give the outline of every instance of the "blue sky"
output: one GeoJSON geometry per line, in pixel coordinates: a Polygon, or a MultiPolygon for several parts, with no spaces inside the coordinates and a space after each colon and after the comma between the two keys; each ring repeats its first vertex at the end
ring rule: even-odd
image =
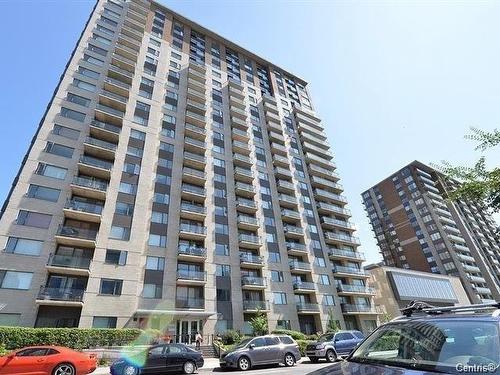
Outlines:
{"type": "MultiPolygon", "coordinates": [[[[379,260],[378,250],[362,207],[360,193],[391,173],[415,159],[428,163],[445,159],[457,163],[472,163],[479,155],[473,151],[473,144],[462,139],[470,126],[492,129],[500,126],[500,47],[498,43],[500,2],[490,1],[255,1],[180,1],[162,1],[174,10],[307,80],[318,112],[323,121],[331,143],[361,241],[369,262],[379,260]]],[[[81,0],[37,1],[0,1],[0,40],[4,53],[0,60],[2,133],[0,140],[0,201],[5,198],[32,136],[94,2],[81,0]]],[[[500,165],[500,151],[487,153],[490,165],[500,165]]]]}

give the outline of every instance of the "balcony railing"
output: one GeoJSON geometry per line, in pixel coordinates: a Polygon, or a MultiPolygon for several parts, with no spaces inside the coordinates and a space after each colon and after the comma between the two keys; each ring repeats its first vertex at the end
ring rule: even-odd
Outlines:
{"type": "Polygon", "coordinates": [[[96,109],[119,117],[123,117],[125,113],[126,112],[121,111],[105,105],[101,104],[97,104],[96,109]]]}
{"type": "Polygon", "coordinates": [[[259,236],[244,234],[239,234],[238,239],[240,240],[238,241],[250,242],[256,244],[260,244],[260,238],[259,236]]]}
{"type": "Polygon", "coordinates": [[[268,303],[269,302],[265,301],[244,300],[243,301],[243,309],[244,311],[253,310],[268,310],[269,308],[268,303]]]}
{"type": "Polygon", "coordinates": [[[58,228],[57,235],[67,237],[78,238],[88,240],[95,240],[97,236],[98,231],[96,230],[84,228],[79,228],[77,227],[60,225],[58,228]]]}
{"type": "Polygon", "coordinates": [[[105,130],[118,134],[121,132],[121,128],[117,126],[100,121],[96,120],[94,120],[91,122],[91,126],[101,129],[105,130]]]}
{"type": "Polygon", "coordinates": [[[247,224],[255,226],[258,226],[259,224],[258,220],[256,218],[249,216],[242,215],[238,215],[237,220],[238,223],[247,224]]]}
{"type": "Polygon", "coordinates": [[[304,303],[298,302],[300,303],[296,303],[296,307],[298,312],[319,312],[320,310],[319,305],[314,303],[304,303]]]}
{"type": "Polygon", "coordinates": [[[181,255],[187,255],[192,256],[205,257],[206,255],[206,248],[194,246],[187,246],[179,245],[178,250],[178,254],[181,255]]]}
{"type": "Polygon", "coordinates": [[[204,179],[206,178],[206,175],[204,171],[188,167],[183,167],[183,173],[187,175],[193,176],[204,179]]]}
{"type": "Polygon", "coordinates": [[[202,309],[204,308],[204,304],[205,300],[204,299],[184,298],[176,298],[176,307],[179,308],[185,308],[202,309]]]}
{"type": "Polygon", "coordinates": [[[358,304],[341,304],[342,311],[345,313],[354,312],[370,313],[377,314],[381,312],[381,310],[378,306],[374,306],[358,304]]]}
{"type": "Polygon", "coordinates": [[[179,270],[177,272],[177,279],[191,280],[194,281],[206,281],[207,273],[203,271],[180,270],[179,270]]]}
{"type": "Polygon", "coordinates": [[[253,208],[257,208],[255,201],[247,199],[242,198],[238,198],[237,201],[237,205],[239,206],[243,206],[253,208]]]}
{"type": "Polygon", "coordinates": [[[312,282],[295,281],[293,284],[293,288],[294,290],[298,289],[307,290],[315,290],[315,284],[312,282]]]}
{"type": "Polygon", "coordinates": [[[344,235],[336,233],[330,232],[325,232],[325,238],[329,240],[333,240],[345,242],[359,245],[360,243],[359,238],[357,237],[344,235]]]}
{"type": "Polygon", "coordinates": [[[240,261],[243,263],[262,264],[263,264],[263,257],[255,255],[247,254],[240,254],[240,261]]]}
{"type": "Polygon", "coordinates": [[[304,232],[303,228],[295,226],[287,225],[283,227],[285,228],[284,229],[285,233],[301,234],[305,233],[304,232]]]}
{"type": "Polygon", "coordinates": [[[340,292],[360,293],[371,294],[375,293],[375,289],[373,288],[361,285],[337,284],[337,291],[340,292]]]}
{"type": "Polygon", "coordinates": [[[204,226],[195,225],[191,224],[181,223],[180,226],[180,231],[198,234],[205,235],[206,233],[206,227],[204,226]]]}
{"type": "Polygon", "coordinates": [[[322,217],[321,220],[324,223],[328,225],[333,225],[349,229],[354,229],[355,227],[352,223],[345,221],[328,217],[322,217]]]}
{"type": "Polygon", "coordinates": [[[92,259],[87,257],[83,257],[69,256],[57,254],[50,254],[49,259],[47,265],[52,266],[68,268],[74,268],[88,270],[90,266],[92,259]]]}
{"type": "Polygon", "coordinates": [[[309,263],[297,261],[290,261],[289,264],[290,269],[293,270],[311,270],[311,266],[309,263]]]}
{"type": "Polygon", "coordinates": [[[202,155],[186,151],[184,153],[184,157],[190,159],[203,163],[207,162],[206,161],[206,159],[204,155],[202,155]]]}
{"type": "Polygon", "coordinates": [[[185,202],[182,202],[181,205],[181,210],[186,211],[198,213],[202,214],[206,214],[206,208],[205,206],[197,205],[185,202]]]}
{"type": "Polygon", "coordinates": [[[363,269],[359,269],[355,267],[350,267],[344,266],[334,265],[333,270],[334,273],[340,273],[358,275],[366,275],[365,271],[363,269]]]}
{"type": "Polygon", "coordinates": [[[105,77],[104,81],[107,83],[109,83],[122,88],[128,90],[130,89],[131,85],[123,82],[119,80],[109,77],[105,77]]]}
{"type": "Polygon", "coordinates": [[[91,203],[79,201],[77,200],[68,200],[63,208],[68,209],[75,211],[86,212],[84,213],[98,214],[98,215],[102,213],[103,206],[91,203]]]}
{"type": "Polygon", "coordinates": [[[183,192],[191,193],[204,196],[206,193],[206,189],[199,187],[195,185],[186,184],[182,184],[182,188],[181,188],[183,192]]]}
{"type": "Polygon", "coordinates": [[[290,242],[286,242],[286,246],[288,250],[295,250],[300,251],[307,252],[307,248],[306,245],[300,243],[290,242]]]}
{"type": "Polygon", "coordinates": [[[241,281],[241,285],[244,286],[266,286],[266,279],[261,277],[246,276],[242,276],[241,281]]]}
{"type": "Polygon", "coordinates": [[[92,157],[86,155],[82,155],[80,158],[79,162],[83,164],[103,169],[108,170],[108,171],[112,169],[113,163],[103,160],[92,157]]]}
{"type": "Polygon", "coordinates": [[[72,184],[82,187],[93,189],[101,191],[106,191],[108,186],[106,182],[98,180],[85,177],[76,177],[76,175],[73,179],[72,184]]]}
{"type": "Polygon", "coordinates": [[[363,253],[349,250],[339,249],[335,249],[331,248],[329,251],[329,255],[333,257],[335,256],[342,257],[352,258],[362,260],[366,259],[365,258],[363,253]]]}
{"type": "Polygon", "coordinates": [[[117,145],[113,143],[104,141],[102,140],[91,137],[87,137],[85,141],[85,143],[91,145],[102,148],[112,151],[116,151],[117,145]]]}
{"type": "Polygon", "coordinates": [[[47,287],[41,287],[37,297],[37,299],[42,300],[64,301],[73,302],[82,302],[85,291],[84,289],[72,289],[68,288],[66,289],[47,287]]]}

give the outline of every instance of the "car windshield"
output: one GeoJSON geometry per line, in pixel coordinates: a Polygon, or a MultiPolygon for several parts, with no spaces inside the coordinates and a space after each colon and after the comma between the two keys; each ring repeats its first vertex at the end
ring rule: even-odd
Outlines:
{"type": "Polygon", "coordinates": [[[249,338],[244,340],[234,347],[234,349],[240,349],[246,346],[252,339],[253,338],[249,338]]]}
{"type": "Polygon", "coordinates": [[[472,366],[488,369],[494,373],[500,363],[500,351],[498,323],[478,320],[474,321],[470,320],[451,319],[446,320],[394,322],[381,327],[377,330],[354,351],[349,360],[356,362],[390,365],[424,371],[430,371],[455,374],[471,372],[472,366]]]}
{"type": "Polygon", "coordinates": [[[335,334],[325,334],[321,336],[320,336],[318,340],[318,342],[329,342],[333,341],[334,335],[335,334]]]}

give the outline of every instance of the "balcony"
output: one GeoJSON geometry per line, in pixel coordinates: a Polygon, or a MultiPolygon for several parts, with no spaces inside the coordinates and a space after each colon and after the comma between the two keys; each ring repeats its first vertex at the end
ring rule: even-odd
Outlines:
{"type": "Polygon", "coordinates": [[[230,105],[230,112],[231,116],[233,116],[242,120],[244,120],[247,118],[247,114],[245,110],[238,107],[234,105],[230,105]]]}
{"type": "Polygon", "coordinates": [[[316,155],[309,152],[305,152],[305,157],[307,162],[317,165],[324,168],[330,169],[334,169],[336,168],[336,164],[330,160],[324,158],[316,155]]]}
{"type": "Polygon", "coordinates": [[[125,18],[123,25],[124,25],[140,33],[144,33],[144,24],[136,21],[131,18],[127,17],[128,18],[125,18]]]}
{"type": "Polygon", "coordinates": [[[293,183],[286,181],[283,180],[279,180],[278,179],[277,184],[278,191],[288,193],[295,193],[295,187],[293,183]]]}
{"type": "Polygon", "coordinates": [[[206,307],[204,307],[205,301],[204,299],[186,298],[181,298],[177,297],[176,300],[176,308],[179,309],[189,309],[202,310],[206,307]]]}
{"type": "Polygon", "coordinates": [[[95,111],[95,118],[100,121],[109,123],[118,126],[122,126],[123,118],[125,113],[119,110],[113,108],[106,105],[101,104],[97,104],[95,111]]]}
{"type": "Polygon", "coordinates": [[[319,166],[312,164],[311,163],[308,167],[310,175],[314,175],[335,181],[338,181],[341,177],[335,172],[331,169],[323,168],[319,166]]]}
{"type": "Polygon", "coordinates": [[[249,169],[244,168],[237,166],[234,169],[234,176],[235,180],[244,182],[248,183],[252,183],[254,179],[253,172],[249,169]]]}
{"type": "Polygon", "coordinates": [[[315,187],[325,188],[327,190],[334,190],[338,193],[342,192],[344,187],[340,184],[324,178],[317,176],[311,176],[311,185],[315,187]]]}
{"type": "Polygon", "coordinates": [[[298,261],[290,261],[289,264],[290,270],[295,272],[298,273],[307,273],[311,272],[311,266],[309,263],[298,261]]]}
{"type": "Polygon", "coordinates": [[[204,85],[205,85],[206,80],[206,76],[205,73],[203,73],[197,70],[190,66],[188,69],[188,77],[199,82],[204,85]]]}
{"type": "Polygon", "coordinates": [[[341,284],[337,284],[337,291],[339,294],[358,295],[374,295],[375,293],[375,289],[373,288],[362,285],[355,285],[345,284],[339,283],[341,284]]]}
{"type": "Polygon", "coordinates": [[[249,126],[245,120],[237,117],[231,116],[231,122],[232,128],[237,127],[245,130],[248,129],[249,126]]]}
{"type": "Polygon", "coordinates": [[[246,105],[243,99],[240,98],[236,96],[230,96],[230,105],[232,105],[241,109],[244,110],[246,109],[246,105]]]}
{"type": "Polygon", "coordinates": [[[195,139],[197,139],[201,141],[205,141],[206,137],[206,132],[205,128],[203,128],[187,123],[186,123],[184,128],[185,132],[185,135],[195,139]]]}
{"type": "Polygon", "coordinates": [[[85,155],[82,155],[79,160],[78,166],[80,173],[100,178],[109,180],[111,175],[111,170],[114,163],[104,160],[85,155]]]}
{"type": "Polygon", "coordinates": [[[240,253],[240,265],[241,265],[248,268],[262,268],[264,264],[263,257],[256,255],[245,253],[240,253]]]}
{"type": "Polygon", "coordinates": [[[139,23],[144,24],[146,23],[147,17],[144,15],[135,11],[134,9],[129,7],[127,13],[127,17],[132,19],[139,23]]]}
{"type": "Polygon", "coordinates": [[[125,25],[122,25],[121,30],[120,30],[122,34],[127,36],[137,41],[138,42],[142,42],[143,33],[136,31],[136,30],[125,25]]]}
{"type": "Polygon", "coordinates": [[[93,258],[87,257],[83,257],[69,256],[57,254],[50,254],[49,259],[47,265],[47,269],[51,272],[56,273],[60,273],[68,275],[83,276],[88,276],[90,273],[89,269],[93,258]]]}
{"type": "Polygon", "coordinates": [[[69,218],[84,221],[99,223],[101,220],[101,216],[103,205],[94,204],[77,200],[68,200],[65,205],[63,210],[66,218],[69,218]]]}
{"type": "Polygon", "coordinates": [[[122,56],[116,53],[113,53],[111,63],[119,68],[129,72],[133,74],[135,71],[136,62],[135,61],[122,56]]]}
{"type": "Polygon", "coordinates": [[[308,250],[306,246],[306,245],[300,243],[294,242],[286,242],[286,247],[289,255],[297,255],[301,256],[307,254],[308,254],[308,250]]]}
{"type": "Polygon", "coordinates": [[[279,132],[283,132],[283,128],[279,120],[273,119],[275,118],[266,117],[266,122],[269,129],[272,130],[279,132]]]}
{"type": "Polygon", "coordinates": [[[308,293],[315,292],[315,284],[312,282],[298,281],[294,281],[293,286],[294,292],[299,293],[308,293]]]}
{"type": "Polygon", "coordinates": [[[98,230],[94,229],[80,228],[77,227],[60,225],[56,233],[55,238],[57,243],[65,245],[79,247],[79,246],[86,247],[95,247],[96,239],[98,230]]]}
{"type": "Polygon", "coordinates": [[[207,149],[207,145],[204,141],[188,137],[185,137],[184,142],[184,149],[191,152],[191,151],[196,153],[203,154],[204,154],[206,149],[207,149]]]}
{"type": "Polygon", "coordinates": [[[333,156],[329,150],[329,146],[327,144],[321,145],[324,147],[320,147],[312,144],[306,141],[302,141],[302,147],[305,152],[309,152],[321,158],[329,160],[333,159],[333,156]]]}
{"type": "Polygon", "coordinates": [[[264,108],[265,110],[273,113],[277,115],[279,115],[279,111],[277,105],[276,107],[276,103],[272,103],[265,100],[264,101],[264,108]]]}
{"type": "Polygon", "coordinates": [[[298,204],[297,199],[293,196],[288,195],[284,194],[280,194],[278,195],[279,201],[281,206],[286,207],[291,207],[296,208],[298,204]]]}
{"type": "Polygon", "coordinates": [[[330,248],[329,253],[328,252],[330,259],[340,259],[355,260],[364,261],[365,257],[363,253],[351,250],[341,249],[330,248]]]}
{"type": "Polygon", "coordinates": [[[237,211],[246,213],[255,214],[256,211],[257,213],[257,206],[255,202],[255,201],[247,199],[242,198],[238,198],[236,202],[236,205],[237,211]]]}
{"type": "Polygon", "coordinates": [[[249,133],[246,131],[236,128],[232,128],[231,133],[232,131],[232,139],[234,140],[238,140],[244,142],[248,142],[250,139],[249,133]]]}
{"type": "Polygon", "coordinates": [[[262,244],[259,236],[248,234],[239,234],[238,236],[239,246],[243,248],[247,248],[256,249],[260,248],[262,244]]]}
{"type": "Polygon", "coordinates": [[[361,269],[354,267],[353,267],[334,265],[332,270],[335,276],[336,275],[342,275],[358,277],[360,276],[363,277],[369,277],[363,269],[361,269]]]}
{"type": "Polygon", "coordinates": [[[181,238],[195,240],[204,240],[206,236],[206,226],[185,223],[181,223],[180,225],[179,232],[179,237],[181,238]]]}
{"type": "Polygon", "coordinates": [[[206,89],[204,84],[201,83],[191,78],[188,78],[188,90],[189,88],[196,91],[201,95],[205,96],[206,89]]]}
{"type": "Polygon", "coordinates": [[[206,216],[206,207],[202,205],[195,204],[186,202],[181,202],[180,209],[180,216],[183,218],[188,219],[192,219],[200,221],[204,220],[206,216]]]}
{"type": "Polygon", "coordinates": [[[177,273],[177,284],[182,285],[203,285],[206,283],[207,277],[207,273],[203,271],[180,270],[178,270],[177,273]]]}
{"type": "Polygon", "coordinates": [[[259,222],[255,217],[244,215],[238,215],[237,218],[237,222],[238,228],[250,230],[257,230],[259,227],[259,222]]]}
{"type": "Polygon", "coordinates": [[[122,118],[126,110],[126,106],[129,98],[104,89],[99,92],[99,103],[109,108],[119,111],[115,113],[122,118]]]}
{"type": "Polygon", "coordinates": [[[118,79],[112,78],[108,76],[109,77],[105,77],[103,87],[104,89],[127,98],[129,97],[129,92],[131,88],[131,85],[118,79]]]}
{"type": "Polygon", "coordinates": [[[234,152],[237,152],[246,155],[250,155],[250,149],[248,143],[246,143],[238,141],[233,141],[232,144],[232,148],[234,152]]]}
{"type": "Polygon", "coordinates": [[[314,303],[309,303],[297,302],[296,304],[296,308],[298,313],[307,314],[315,314],[320,313],[320,309],[318,304],[314,303]]]}
{"type": "Polygon", "coordinates": [[[271,150],[273,154],[276,154],[281,155],[285,157],[287,156],[287,152],[286,147],[276,143],[272,142],[271,145],[271,150]]]}
{"type": "Polygon", "coordinates": [[[206,118],[205,116],[195,112],[188,110],[186,110],[185,117],[185,121],[193,124],[200,127],[205,127],[206,125],[206,118]]]}
{"type": "Polygon", "coordinates": [[[252,199],[255,195],[255,191],[253,185],[241,182],[236,182],[235,185],[235,191],[237,195],[247,197],[252,199]]]}
{"type": "Polygon", "coordinates": [[[321,214],[336,214],[348,217],[352,216],[351,215],[351,211],[335,205],[324,202],[318,202],[317,205],[318,212],[321,214]]]}
{"type": "Polygon", "coordinates": [[[292,178],[292,174],[291,172],[288,168],[276,167],[274,168],[275,176],[277,176],[279,178],[291,179],[292,178]]]}
{"type": "Polygon", "coordinates": [[[71,184],[71,188],[73,193],[77,195],[95,199],[105,200],[106,194],[108,185],[107,182],[90,178],[84,177],[77,177],[75,176],[71,184]]]}
{"type": "Polygon", "coordinates": [[[188,98],[186,104],[187,104],[187,108],[190,110],[198,113],[204,115],[207,109],[207,108],[204,104],[197,101],[192,100],[188,98]]]}
{"type": "Polygon", "coordinates": [[[285,144],[285,138],[280,134],[276,132],[270,131],[268,132],[270,141],[274,141],[278,142],[283,145],[285,144]]]}
{"type": "Polygon", "coordinates": [[[245,97],[244,93],[238,88],[232,87],[234,86],[229,86],[229,93],[231,97],[235,97],[240,99],[244,99],[245,97]]]}
{"type": "Polygon", "coordinates": [[[355,237],[341,234],[330,232],[324,232],[326,242],[332,242],[337,243],[339,242],[343,244],[352,245],[356,246],[360,245],[359,237],[355,237]]]}
{"type": "Polygon", "coordinates": [[[381,309],[377,306],[364,305],[360,304],[341,304],[342,312],[345,314],[380,314],[382,313],[381,309]]]}
{"type": "Polygon", "coordinates": [[[99,139],[105,140],[110,142],[117,143],[119,139],[119,136],[121,131],[121,127],[111,124],[103,122],[97,120],[93,120],[90,125],[90,135],[99,139]]]}
{"type": "Polygon", "coordinates": [[[467,276],[468,280],[469,280],[474,283],[486,283],[486,281],[483,277],[477,276],[471,276],[469,275],[467,276]]]}
{"type": "Polygon", "coordinates": [[[134,71],[131,71],[114,64],[110,64],[108,68],[108,74],[107,72],[108,77],[124,82],[130,85],[131,85],[134,75],[134,71]]]}
{"type": "Polygon", "coordinates": [[[66,288],[66,289],[46,287],[42,286],[36,298],[36,303],[40,305],[67,306],[83,306],[83,297],[86,290],[80,289],[76,289],[66,288]]]}
{"type": "Polygon", "coordinates": [[[185,245],[180,244],[178,247],[178,259],[180,260],[193,261],[193,262],[198,261],[204,262],[207,256],[206,248],[202,247],[185,245]]]}
{"type": "Polygon", "coordinates": [[[286,209],[282,209],[281,212],[282,220],[287,221],[296,222],[301,220],[301,217],[299,212],[297,211],[286,209]]]}
{"type": "Polygon", "coordinates": [[[246,312],[256,312],[261,311],[265,312],[270,310],[269,305],[270,304],[266,301],[245,300],[244,300],[243,301],[243,311],[246,312]]]}
{"type": "Polygon", "coordinates": [[[91,137],[87,137],[84,142],[84,149],[87,154],[100,158],[109,159],[114,159],[117,146],[116,144],[102,140],[91,137]]]}
{"type": "Polygon", "coordinates": [[[481,272],[480,268],[474,265],[462,264],[462,266],[466,272],[475,273],[481,273],[481,272]]]}
{"type": "Polygon", "coordinates": [[[202,186],[204,186],[206,181],[206,173],[202,170],[192,168],[188,167],[183,167],[182,172],[182,180],[186,182],[191,183],[202,186]]]}
{"type": "Polygon", "coordinates": [[[337,219],[325,216],[322,216],[321,219],[322,226],[326,228],[334,228],[332,229],[338,228],[347,230],[351,231],[355,231],[355,225],[347,221],[337,219]]]}
{"type": "Polygon", "coordinates": [[[189,184],[183,183],[181,187],[181,195],[184,199],[191,200],[199,202],[204,202],[206,195],[206,189],[198,186],[189,184]]]}
{"type": "Polygon", "coordinates": [[[304,235],[304,231],[302,227],[295,226],[291,225],[284,225],[284,229],[285,235],[286,237],[295,238],[302,238],[304,235]]]}
{"type": "Polygon", "coordinates": [[[266,279],[261,277],[246,276],[242,276],[241,281],[241,283],[242,289],[249,290],[261,289],[265,289],[266,285],[266,279]]]}
{"type": "Polygon", "coordinates": [[[289,168],[290,164],[290,162],[288,158],[280,155],[274,155],[273,158],[273,164],[276,166],[280,166],[285,168],[289,168]]]}
{"type": "Polygon", "coordinates": [[[184,165],[187,166],[193,167],[199,169],[204,169],[206,164],[206,157],[203,155],[198,154],[187,151],[184,151],[184,165]]]}
{"type": "Polygon", "coordinates": [[[326,190],[315,188],[314,193],[317,198],[322,200],[331,201],[342,204],[346,204],[347,200],[344,196],[326,191],[326,190]]]}
{"type": "Polygon", "coordinates": [[[233,155],[233,163],[236,165],[245,167],[250,168],[253,164],[253,163],[250,157],[241,154],[235,153],[233,155]]]}
{"type": "Polygon", "coordinates": [[[280,120],[280,118],[278,114],[273,113],[269,111],[266,111],[265,114],[266,119],[269,120],[277,122],[281,121],[280,120]]]}

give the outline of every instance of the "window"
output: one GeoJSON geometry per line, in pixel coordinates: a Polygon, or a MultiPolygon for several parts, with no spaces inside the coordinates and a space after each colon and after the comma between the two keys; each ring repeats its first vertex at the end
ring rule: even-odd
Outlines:
{"type": "Polygon", "coordinates": [[[224,277],[229,277],[230,275],[230,265],[221,264],[217,264],[216,267],[216,271],[215,275],[217,276],[224,277]]]}
{"type": "Polygon", "coordinates": [[[315,265],[319,266],[320,267],[326,267],[326,263],[324,258],[322,257],[315,257],[315,265]]]}
{"type": "Polygon", "coordinates": [[[214,193],[215,197],[225,198],[226,196],[226,190],[224,189],[218,188],[214,188],[214,193]]]}
{"type": "Polygon", "coordinates": [[[121,265],[125,265],[127,260],[127,251],[117,250],[107,249],[106,252],[105,259],[105,263],[108,264],[121,265]]]}
{"type": "Polygon", "coordinates": [[[19,326],[20,318],[21,318],[21,314],[15,313],[0,313],[0,326],[10,326],[15,327],[19,326]]]}
{"type": "Polygon", "coordinates": [[[323,300],[323,304],[326,306],[333,306],[335,305],[334,296],[332,295],[324,295],[323,300]]]}
{"type": "Polygon", "coordinates": [[[32,198],[49,201],[53,202],[57,202],[59,198],[60,193],[59,189],[50,188],[31,184],[33,185],[30,185],[27,193],[27,197],[32,198]]]}
{"type": "Polygon", "coordinates": [[[266,242],[269,243],[276,243],[277,241],[277,235],[274,233],[266,233],[266,242]]]}
{"type": "Polygon", "coordinates": [[[44,176],[62,180],[66,179],[67,169],[63,168],[43,163],[39,163],[37,169],[35,173],[39,175],[43,175],[44,176]]]}
{"type": "Polygon", "coordinates": [[[283,272],[281,271],[271,270],[271,280],[275,282],[283,282],[284,280],[283,272]]]}
{"type": "Polygon", "coordinates": [[[225,166],[225,161],[221,159],[216,158],[212,159],[214,160],[214,165],[217,166],[224,168],[225,166]]]}
{"type": "Polygon", "coordinates": [[[215,254],[218,255],[228,256],[229,254],[229,246],[224,244],[216,244],[215,249],[215,254]]]}
{"type": "Polygon", "coordinates": [[[133,214],[134,209],[134,205],[129,203],[121,202],[117,202],[115,208],[115,214],[117,214],[127,216],[132,216],[133,214]]]}
{"type": "Polygon", "coordinates": [[[322,285],[330,285],[330,280],[328,275],[324,274],[320,274],[319,277],[319,283],[322,285]]]}
{"type": "Polygon", "coordinates": [[[129,155],[141,158],[143,155],[143,150],[137,147],[134,147],[129,145],[127,148],[127,155],[129,155]]]}
{"type": "Polygon", "coordinates": [[[94,65],[98,66],[102,66],[104,65],[104,61],[91,56],[86,54],[84,54],[84,58],[83,59],[88,62],[94,65]]]}
{"type": "Polygon", "coordinates": [[[91,84],[89,83],[75,78],[73,81],[73,84],[74,86],[87,91],[94,92],[96,91],[96,85],[91,84]]]}
{"type": "Polygon", "coordinates": [[[85,107],[89,107],[91,100],[87,98],[71,93],[68,93],[66,100],[70,101],[71,102],[85,107]]]}
{"type": "Polygon", "coordinates": [[[163,204],[169,204],[169,194],[165,193],[155,193],[154,195],[153,202],[163,204]]]}
{"type": "Polygon", "coordinates": [[[100,294],[105,295],[121,295],[123,281],[122,280],[112,279],[103,279],[101,280],[100,289],[100,294]]]}
{"type": "Polygon", "coordinates": [[[139,175],[140,173],[140,166],[139,164],[129,163],[125,162],[123,168],[123,172],[133,175],[139,175]]]}
{"type": "Polygon", "coordinates": [[[148,243],[150,246],[165,247],[166,247],[167,237],[165,236],[154,234],[150,234],[149,237],[148,243]]]}
{"type": "Polygon", "coordinates": [[[225,289],[216,289],[216,300],[219,301],[230,301],[231,299],[231,290],[225,289]]]}
{"type": "Polygon", "coordinates": [[[151,270],[160,271],[164,270],[165,260],[165,258],[161,257],[147,256],[145,269],[147,270],[151,270]]]}
{"type": "Polygon", "coordinates": [[[130,228],[118,226],[111,226],[110,234],[109,238],[114,239],[122,240],[126,240],[128,241],[130,237],[130,228]]]}
{"type": "Polygon", "coordinates": [[[99,73],[89,69],[79,66],[78,69],[78,73],[79,73],[87,77],[94,79],[98,79],[100,74],[99,73]]]}
{"type": "MultiPolygon", "coordinates": [[[[290,320],[277,320],[277,324],[276,328],[279,329],[291,330],[291,327],[290,320]]],[[[286,342],[283,343],[287,344],[286,342]]]]}
{"type": "Polygon", "coordinates": [[[285,305],[287,304],[287,300],[286,295],[284,292],[274,292],[273,295],[273,300],[274,304],[279,305],[285,305]]]}
{"type": "Polygon", "coordinates": [[[167,224],[168,220],[168,214],[164,212],[152,211],[151,222],[156,223],[163,224],[167,224]]]}
{"type": "Polygon", "coordinates": [[[143,286],[143,290],[142,294],[143,298],[153,298],[157,299],[162,298],[162,285],[156,284],[145,283],[143,286]]]}
{"type": "Polygon", "coordinates": [[[86,114],[84,113],[73,110],[63,107],[61,109],[61,113],[60,113],[62,117],[68,118],[79,122],[83,122],[85,119],[86,114]]]}
{"type": "Polygon", "coordinates": [[[227,208],[224,206],[217,206],[216,204],[215,209],[215,215],[218,216],[223,216],[223,217],[227,216],[227,208]]]}
{"type": "Polygon", "coordinates": [[[144,141],[146,137],[146,133],[133,129],[131,129],[130,136],[130,138],[132,138],[144,141]]]}
{"type": "Polygon", "coordinates": [[[47,142],[45,149],[45,152],[59,156],[65,157],[68,158],[72,158],[73,153],[74,149],[70,147],[65,146],[55,143],[51,142],[47,142]]]}
{"type": "Polygon", "coordinates": [[[440,233],[438,232],[431,234],[430,237],[433,241],[439,240],[441,237],[440,233]]]}
{"type": "Polygon", "coordinates": [[[215,228],[215,233],[222,234],[228,234],[228,225],[216,223],[215,228]]]}
{"type": "Polygon", "coordinates": [[[136,185],[131,184],[123,182],[121,182],[119,186],[119,192],[129,194],[135,194],[136,192],[136,185]]]}
{"type": "Polygon", "coordinates": [[[280,253],[279,252],[271,251],[269,253],[269,262],[276,263],[280,263],[281,261],[280,253]]]}
{"type": "Polygon", "coordinates": [[[96,316],[93,318],[93,322],[92,327],[95,328],[116,328],[117,322],[117,318],[115,317],[110,317],[96,316]]]}
{"type": "Polygon", "coordinates": [[[53,128],[52,133],[69,139],[75,140],[79,139],[80,131],[76,130],[56,124],[53,128]]]}
{"type": "Polygon", "coordinates": [[[33,273],[29,272],[8,271],[4,270],[0,270],[0,288],[5,289],[14,289],[27,290],[30,288],[33,275],[33,273]]]}
{"type": "Polygon", "coordinates": [[[20,210],[15,224],[34,227],[46,229],[49,227],[51,221],[52,215],[38,213],[24,210],[20,210]]]}
{"type": "Polygon", "coordinates": [[[43,245],[43,241],[27,239],[15,237],[9,237],[6,245],[5,252],[10,253],[25,255],[31,255],[36,256],[40,255],[43,245]]]}

